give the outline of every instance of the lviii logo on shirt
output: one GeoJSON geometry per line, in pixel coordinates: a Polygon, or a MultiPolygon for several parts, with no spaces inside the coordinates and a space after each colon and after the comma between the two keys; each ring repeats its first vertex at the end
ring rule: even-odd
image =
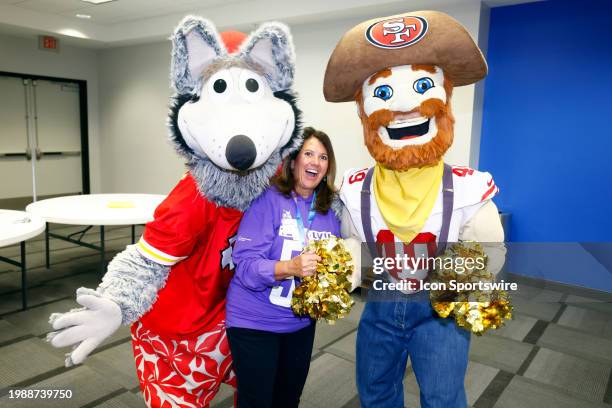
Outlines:
{"type": "MultiPolygon", "coordinates": [[[[281,219],[281,223],[278,234],[281,237],[288,238],[292,240],[299,241],[300,239],[298,228],[297,220],[293,218],[291,214],[288,210],[284,210],[281,219]]],[[[306,230],[306,236],[309,241],[326,239],[331,237],[331,232],[327,231],[306,230]]]]}

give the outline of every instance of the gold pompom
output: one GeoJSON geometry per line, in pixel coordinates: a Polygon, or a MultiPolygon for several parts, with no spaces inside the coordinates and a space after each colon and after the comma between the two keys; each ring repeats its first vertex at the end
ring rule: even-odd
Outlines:
{"type": "Polygon", "coordinates": [[[486,269],[487,257],[481,245],[473,242],[455,244],[448,248],[442,256],[431,276],[431,281],[443,283],[446,290],[430,291],[430,298],[433,308],[441,318],[453,317],[458,325],[477,335],[481,335],[490,329],[496,329],[503,326],[505,320],[512,319],[512,307],[508,293],[502,290],[477,289],[468,291],[452,291],[448,289],[452,281],[463,283],[494,282],[494,276],[486,269]],[[463,272],[458,274],[456,260],[462,258],[461,264],[465,265],[467,259],[472,259],[469,267],[462,267],[463,272]]]}
{"type": "Polygon", "coordinates": [[[292,300],[292,309],[295,314],[301,316],[309,316],[314,319],[324,319],[330,324],[334,324],[336,320],[347,316],[353,306],[354,302],[349,293],[351,284],[347,278],[353,273],[354,267],[352,257],[345,247],[342,238],[332,237],[327,239],[310,242],[303,252],[313,251],[321,258],[316,267],[315,275],[303,278],[301,284],[294,290],[292,300]]]}

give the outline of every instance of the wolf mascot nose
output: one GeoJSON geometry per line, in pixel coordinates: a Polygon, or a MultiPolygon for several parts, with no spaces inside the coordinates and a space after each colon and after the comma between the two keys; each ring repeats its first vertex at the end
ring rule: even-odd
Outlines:
{"type": "Polygon", "coordinates": [[[255,145],[251,139],[244,135],[236,135],[231,138],[227,145],[225,154],[228,162],[235,168],[242,171],[248,169],[256,159],[257,153],[255,145]]]}

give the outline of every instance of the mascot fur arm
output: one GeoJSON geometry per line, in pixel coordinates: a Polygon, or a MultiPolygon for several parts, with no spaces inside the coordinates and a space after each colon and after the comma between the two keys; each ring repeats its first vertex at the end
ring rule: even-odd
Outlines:
{"type": "Polygon", "coordinates": [[[64,313],[53,313],[48,321],[56,331],[47,334],[47,340],[56,347],[74,346],[72,352],[66,354],[65,366],[69,367],[83,362],[96,347],[116,331],[121,324],[128,325],[136,321],[149,310],[157,298],[157,293],[165,284],[170,268],[148,260],[138,253],[135,245],[131,245],[112,260],[101,284],[96,291],[82,287],[77,290],[77,302],[83,307],[64,313]]]}
{"type": "Polygon", "coordinates": [[[459,234],[459,241],[474,241],[482,244],[484,250],[488,258],[488,268],[489,272],[495,275],[501,270],[505,262],[506,248],[504,244],[504,232],[496,205],[490,199],[464,224],[459,234]]]}
{"type": "MultiPolygon", "coordinates": [[[[143,257],[136,249],[136,245],[129,245],[124,251],[116,255],[109,264],[107,272],[102,279],[101,283],[95,291],[91,289],[82,287],[77,290],[77,296],[88,295],[106,299],[116,304],[121,312],[121,324],[130,325],[141,318],[151,307],[156,300],[158,291],[164,286],[167,279],[170,267],[155,263],[143,257]]],[[[50,322],[51,324],[67,313],[55,313],[51,315],[50,322]]],[[[69,312],[81,311],[76,309],[69,312]]]]}
{"type": "Polygon", "coordinates": [[[158,291],[164,286],[171,267],[158,264],[143,257],[136,249],[136,245],[130,245],[109,263],[107,272],[97,290],[101,295],[113,301],[120,307],[122,314],[122,324],[129,325],[140,319],[151,307],[156,300],[158,291]]]}

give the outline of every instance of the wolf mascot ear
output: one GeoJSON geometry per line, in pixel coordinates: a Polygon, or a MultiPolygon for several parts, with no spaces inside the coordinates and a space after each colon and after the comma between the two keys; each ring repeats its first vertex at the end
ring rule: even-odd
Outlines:
{"type": "Polygon", "coordinates": [[[218,58],[227,56],[227,52],[214,25],[207,20],[188,16],[177,27],[172,38],[173,44],[171,67],[171,84],[178,94],[194,93],[200,76],[205,69],[218,58]]]}
{"type": "MultiPolygon", "coordinates": [[[[207,20],[189,16],[182,21],[176,29],[172,38],[173,44],[171,75],[171,86],[180,94],[197,92],[201,74],[215,61],[227,57],[228,53],[214,25],[207,20]]],[[[237,59],[250,61],[254,66],[260,67],[274,92],[287,90],[293,86],[295,55],[290,33],[287,27],[281,23],[264,23],[241,45],[237,59]]]]}
{"type": "Polygon", "coordinates": [[[246,43],[241,48],[240,55],[245,58],[252,61],[256,66],[260,66],[264,70],[264,74],[274,92],[287,90],[293,85],[295,57],[290,35],[286,26],[280,23],[266,23],[261,26],[254,32],[246,43]]]}

